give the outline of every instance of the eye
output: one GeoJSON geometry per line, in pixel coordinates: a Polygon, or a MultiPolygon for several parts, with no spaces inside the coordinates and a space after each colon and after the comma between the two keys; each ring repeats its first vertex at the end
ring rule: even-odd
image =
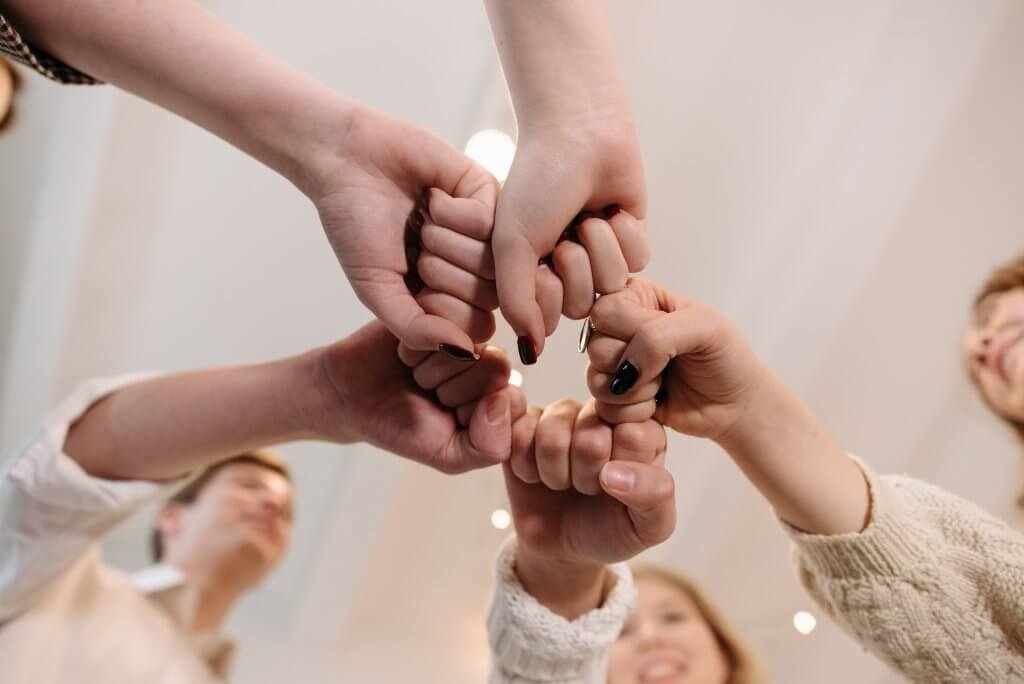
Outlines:
{"type": "Polygon", "coordinates": [[[661,615],[662,622],[668,624],[673,624],[687,621],[689,616],[685,613],[681,611],[667,611],[661,615]]]}

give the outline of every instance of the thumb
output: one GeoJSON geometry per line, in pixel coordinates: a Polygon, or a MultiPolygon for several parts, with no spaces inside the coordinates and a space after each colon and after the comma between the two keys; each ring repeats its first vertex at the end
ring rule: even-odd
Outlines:
{"type": "Polygon", "coordinates": [[[671,474],[662,467],[635,462],[612,461],[605,464],[600,473],[600,483],[604,491],[627,507],[638,540],[646,546],[651,546],[666,540],[673,532],[676,524],[675,487],[671,474]]]}
{"type": "Polygon", "coordinates": [[[469,428],[456,433],[452,443],[450,461],[455,472],[470,470],[496,464],[507,460],[511,452],[512,424],[510,399],[504,391],[499,391],[479,401],[470,419],[469,428]]]}
{"type": "Polygon", "coordinates": [[[538,262],[540,256],[523,233],[515,229],[504,229],[496,228],[492,242],[498,300],[503,315],[517,336],[520,358],[524,365],[532,365],[543,349],[545,337],[545,326],[542,310],[538,302],[535,282],[538,262]]]}

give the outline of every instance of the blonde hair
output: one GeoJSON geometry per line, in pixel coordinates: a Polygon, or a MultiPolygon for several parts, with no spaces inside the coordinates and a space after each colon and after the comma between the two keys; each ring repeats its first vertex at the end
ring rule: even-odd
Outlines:
{"type": "Polygon", "coordinates": [[[730,666],[730,674],[727,684],[766,684],[769,680],[761,664],[716,607],[691,579],[677,572],[663,568],[649,565],[638,565],[631,567],[635,580],[652,579],[662,582],[690,598],[715,637],[730,666]]]}

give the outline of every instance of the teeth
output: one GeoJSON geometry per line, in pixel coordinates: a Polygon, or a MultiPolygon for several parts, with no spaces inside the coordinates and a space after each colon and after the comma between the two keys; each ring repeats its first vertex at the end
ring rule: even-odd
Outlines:
{"type": "Polygon", "coordinates": [[[666,663],[659,663],[646,667],[641,675],[641,680],[650,680],[670,676],[677,672],[676,666],[666,663]]]}

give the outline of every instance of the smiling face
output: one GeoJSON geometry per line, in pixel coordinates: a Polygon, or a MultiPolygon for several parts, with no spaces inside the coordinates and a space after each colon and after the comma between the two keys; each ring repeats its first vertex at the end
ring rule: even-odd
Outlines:
{"type": "Polygon", "coordinates": [[[1003,291],[991,293],[981,299],[975,308],[974,318],[964,337],[963,348],[965,361],[971,378],[990,407],[1000,416],[1015,423],[1024,423],[1024,286],[1003,291]]]}
{"type": "Polygon", "coordinates": [[[609,653],[608,684],[726,684],[732,674],[732,668],[716,634],[691,596],[662,578],[641,576],[637,581],[637,604],[609,653]]]}

